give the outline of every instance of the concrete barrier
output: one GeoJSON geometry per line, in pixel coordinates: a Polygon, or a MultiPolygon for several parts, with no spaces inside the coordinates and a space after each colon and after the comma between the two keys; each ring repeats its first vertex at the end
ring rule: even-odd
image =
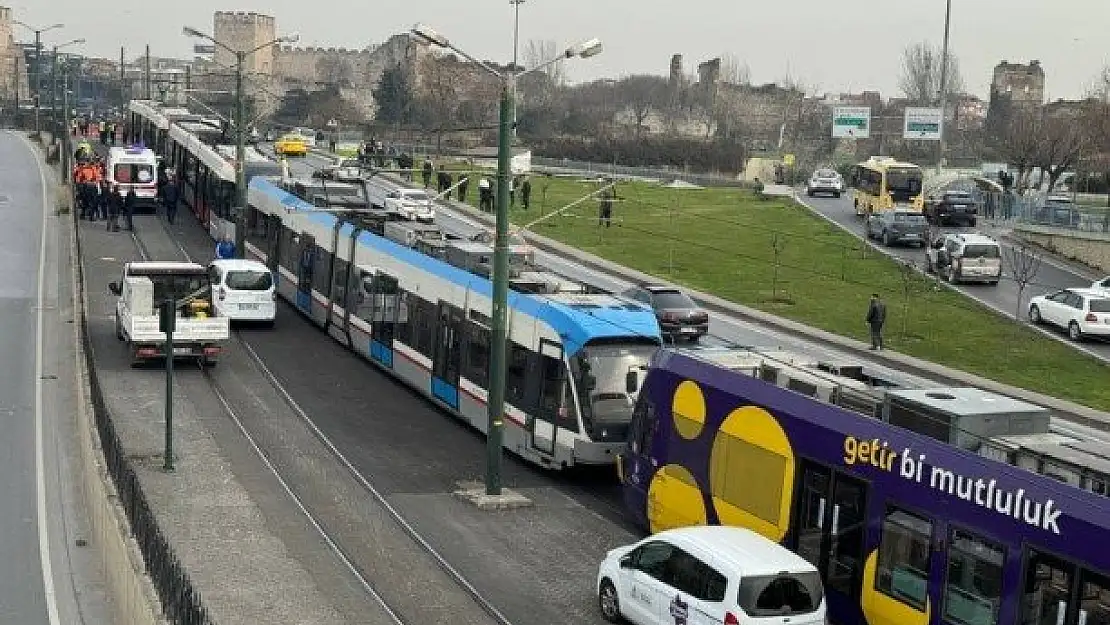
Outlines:
{"type": "Polygon", "coordinates": [[[1103,271],[1110,272],[1110,233],[1092,232],[1025,224],[1020,224],[1013,227],[1013,236],[1017,237],[1053,253],[1103,271]]]}
{"type": "Polygon", "coordinates": [[[138,545],[131,536],[129,524],[106,466],[99,439],[96,435],[93,397],[84,338],[85,332],[84,321],[88,314],[81,275],[79,250],[75,228],[69,222],[68,237],[72,279],[71,284],[73,302],[75,353],[75,387],[77,412],[73,415],[80,455],[80,489],[90,531],[90,542],[100,561],[108,594],[112,599],[116,618],[131,625],[162,625],[167,622],[161,615],[157,595],[149,578],[145,573],[145,565],[138,545]]]}
{"type": "MultiPolygon", "coordinates": [[[[899,353],[886,351],[873,352],[866,343],[807,326],[682,285],[682,289],[707,310],[790,335],[800,339],[826,346],[917,376],[934,379],[942,384],[954,386],[972,386],[1046,407],[1062,418],[1086,426],[1101,429],[1110,429],[1110,414],[1075,403],[1005,384],[973,374],[899,353]]],[[[666,283],[661,278],[624,267],[592,254],[529,231],[524,234],[525,238],[540,250],[573,260],[595,271],[633,283],[644,282],[666,283]]],[[[492,229],[495,220],[493,216],[452,200],[449,207],[492,229]]]]}

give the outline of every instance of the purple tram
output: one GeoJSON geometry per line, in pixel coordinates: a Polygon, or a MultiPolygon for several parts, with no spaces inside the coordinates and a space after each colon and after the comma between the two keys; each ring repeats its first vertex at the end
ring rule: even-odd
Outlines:
{"type": "Polygon", "coordinates": [[[700,523],[745,526],[787,546],[819,567],[825,587],[829,620],[837,625],[1102,625],[1110,622],[1110,499],[973,453],[711,363],[683,351],[669,348],[658,351],[640,388],[626,451],[617,460],[626,507],[641,526],[651,532],[700,523]]]}

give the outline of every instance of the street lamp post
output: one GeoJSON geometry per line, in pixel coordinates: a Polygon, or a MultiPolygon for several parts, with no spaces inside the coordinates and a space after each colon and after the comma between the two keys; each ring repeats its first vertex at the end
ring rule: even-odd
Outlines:
{"type": "MultiPolygon", "coordinates": [[[[74,45],[85,44],[85,39],[81,38],[72,40],[68,42],[53,46],[52,51],[51,95],[51,119],[53,124],[57,125],[62,123],[62,117],[58,113],[57,107],[58,97],[58,51],[63,48],[74,45]]],[[[58,133],[67,132],[67,129],[63,128],[58,133]]]]}
{"type": "Polygon", "coordinates": [[[33,95],[35,110],[35,130],[37,135],[40,131],[40,127],[39,123],[40,115],[41,83],[41,58],[42,50],[41,37],[42,33],[52,30],[65,27],[63,23],[58,23],[42,28],[35,28],[21,21],[13,20],[13,23],[21,25],[35,33],[35,50],[34,75],[33,88],[33,95]]]}
{"type": "Polygon", "coordinates": [[[949,47],[950,19],[952,1],[947,0],[946,5],[944,32],[942,51],[939,101],[941,113],[940,128],[940,135],[937,146],[937,159],[936,170],[939,175],[942,167],[945,147],[946,112],[948,95],[949,47]]]}
{"type": "Polygon", "coordinates": [[[515,82],[523,75],[544,69],[562,60],[576,57],[587,58],[601,53],[602,45],[598,39],[592,39],[567,49],[559,56],[523,72],[516,72],[515,63],[510,73],[502,73],[455,46],[445,37],[428,27],[418,23],[411,30],[412,34],[432,45],[449,49],[497,77],[501,82],[498,143],[497,201],[496,208],[490,358],[487,446],[487,463],[485,479],[486,495],[501,495],[501,472],[507,344],[509,187],[511,175],[511,134],[513,127],[515,82]]]}
{"type": "MultiPolygon", "coordinates": [[[[513,71],[515,72],[518,65],[519,35],[519,22],[520,6],[526,2],[526,0],[509,0],[510,4],[514,6],[514,28],[513,51],[513,71]]],[[[513,106],[512,119],[512,130],[513,136],[516,136],[517,120],[516,104],[517,100],[517,89],[516,82],[513,80],[512,89],[513,106]]]]}
{"type": "Polygon", "coordinates": [[[245,97],[243,86],[244,63],[247,57],[267,47],[282,43],[292,43],[298,40],[297,35],[279,37],[249,50],[237,50],[211,36],[186,25],[183,29],[183,35],[204,39],[216,46],[220,47],[235,55],[236,61],[235,66],[236,88],[235,94],[236,104],[235,109],[236,167],[236,204],[233,208],[235,220],[235,246],[237,258],[244,258],[245,236],[245,214],[247,202],[247,191],[245,177],[246,141],[246,122],[245,97]]]}

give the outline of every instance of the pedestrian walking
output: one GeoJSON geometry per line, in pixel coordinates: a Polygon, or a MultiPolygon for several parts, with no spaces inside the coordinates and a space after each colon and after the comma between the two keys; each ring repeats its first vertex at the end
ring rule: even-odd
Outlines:
{"type": "Polygon", "coordinates": [[[107,220],[109,212],[109,202],[111,194],[111,190],[110,183],[105,179],[101,179],[99,186],[99,191],[96,212],[94,220],[99,219],[107,220]]]}
{"type": "Polygon", "coordinates": [[[123,205],[123,211],[126,221],[127,229],[130,231],[134,231],[133,215],[137,204],[137,196],[132,186],[124,198],[123,205]]]}
{"type": "Polygon", "coordinates": [[[165,185],[163,188],[163,201],[166,211],[166,216],[168,224],[174,224],[175,222],[179,195],[176,183],[175,183],[172,170],[168,172],[168,177],[165,185]]]}
{"type": "Polygon", "coordinates": [[[599,203],[599,220],[598,225],[599,227],[603,225],[607,228],[611,226],[612,209],[614,201],[616,198],[615,187],[609,185],[602,193],[599,203]]]}
{"type": "Polygon", "coordinates": [[[464,203],[467,201],[467,194],[469,183],[469,174],[462,174],[462,177],[456,189],[456,196],[458,200],[464,203]]]}
{"type": "Polygon", "coordinates": [[[118,185],[114,185],[107,198],[107,212],[108,218],[106,227],[109,232],[119,232],[118,217],[123,207],[124,199],[120,192],[118,185]]]}
{"type": "Polygon", "coordinates": [[[885,304],[877,293],[871,295],[871,297],[866,320],[870,330],[871,350],[877,351],[883,349],[883,341],[882,332],[886,317],[886,308],[885,304]]]}
{"type": "Polygon", "coordinates": [[[225,233],[217,244],[215,250],[215,258],[223,260],[234,259],[236,251],[235,244],[225,233]]]}
{"type": "Polygon", "coordinates": [[[426,159],[423,165],[422,172],[422,177],[424,188],[426,189],[430,187],[431,178],[434,170],[434,166],[431,161],[426,159]]]}
{"type": "Polygon", "coordinates": [[[492,212],[493,207],[492,196],[492,191],[490,182],[487,178],[483,177],[479,180],[479,207],[481,211],[492,212]]]}
{"type": "Polygon", "coordinates": [[[529,176],[524,178],[521,184],[521,196],[522,206],[524,210],[528,210],[530,206],[530,197],[532,188],[529,176]]]}

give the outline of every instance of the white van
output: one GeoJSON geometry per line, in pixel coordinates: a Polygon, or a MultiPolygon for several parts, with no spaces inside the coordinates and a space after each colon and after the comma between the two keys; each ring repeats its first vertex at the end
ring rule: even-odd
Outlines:
{"type": "Polygon", "coordinates": [[[140,206],[153,209],[157,202],[157,175],[158,159],[153,150],[139,146],[130,147],[110,147],[106,170],[108,182],[112,185],[118,185],[121,195],[126,196],[129,190],[133,188],[140,206]]]}
{"type": "Polygon", "coordinates": [[[262,263],[254,260],[236,259],[221,259],[212,261],[208,268],[209,278],[213,292],[213,299],[217,315],[235,321],[260,322],[270,325],[274,323],[276,316],[276,292],[272,273],[268,267],[262,263]]]}
{"type": "Polygon", "coordinates": [[[722,624],[727,625],[825,625],[826,611],[823,588],[817,567],[782,546],[748,529],[723,526],[696,526],[660,532],[637,543],[611,550],[600,565],[597,584],[599,605],[603,618],[614,623],[624,619],[637,625],[672,625],[677,622],[692,625],[722,624]]]}

